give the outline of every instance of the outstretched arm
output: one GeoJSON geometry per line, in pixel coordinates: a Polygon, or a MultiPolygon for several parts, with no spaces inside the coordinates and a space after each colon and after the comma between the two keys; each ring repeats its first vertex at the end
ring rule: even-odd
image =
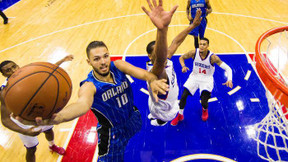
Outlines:
{"type": "Polygon", "coordinates": [[[8,110],[6,106],[1,92],[1,119],[3,126],[4,126],[9,129],[16,132],[20,133],[24,135],[32,136],[36,136],[40,134],[41,132],[41,130],[37,130],[37,132],[34,128],[36,127],[33,127],[29,129],[24,129],[20,127],[11,120],[10,116],[12,113],[12,112],[8,110]]]}
{"type": "Polygon", "coordinates": [[[59,123],[70,121],[87,113],[92,105],[94,99],[94,95],[96,92],[96,88],[92,82],[85,82],[80,88],[78,94],[78,99],[76,102],[69,105],[64,108],[59,112],[55,114],[53,114],[52,118],[47,120],[42,120],[42,118],[41,117],[37,117],[36,120],[37,124],[40,125],[48,125],[61,124],[59,123]]]}
{"type": "Polygon", "coordinates": [[[185,73],[188,71],[190,70],[188,69],[190,68],[186,67],[185,62],[185,60],[190,58],[194,59],[195,57],[195,50],[192,50],[188,52],[183,55],[179,58],[179,62],[180,62],[182,68],[182,72],[185,73]]]}
{"type": "Polygon", "coordinates": [[[68,61],[72,61],[74,58],[74,56],[73,55],[70,55],[66,56],[62,59],[55,63],[58,67],[59,66],[64,62],[68,61]]]}
{"type": "Polygon", "coordinates": [[[135,78],[147,81],[149,84],[153,93],[153,95],[157,102],[157,96],[158,92],[162,94],[165,94],[168,90],[168,86],[166,83],[167,80],[164,79],[158,80],[157,76],[152,73],[140,68],[134,66],[129,63],[126,62],[121,60],[118,60],[114,61],[114,63],[117,68],[124,73],[130,75],[135,78]]]}
{"type": "Polygon", "coordinates": [[[192,24],[191,24],[175,37],[172,42],[168,49],[168,58],[171,59],[171,58],[175,53],[178,48],[182,43],[190,32],[196,27],[200,25],[202,19],[201,17],[201,13],[202,15],[201,9],[199,9],[196,11],[196,15],[194,19],[192,24]]]}
{"type": "Polygon", "coordinates": [[[212,55],[211,58],[211,62],[212,64],[216,63],[219,66],[224,70],[227,72],[228,78],[227,76],[227,81],[221,85],[226,85],[226,86],[231,88],[233,87],[232,78],[232,71],[230,67],[217,56],[216,55],[212,55]]]}
{"type": "Polygon", "coordinates": [[[209,0],[205,0],[206,6],[207,4],[206,12],[206,16],[212,12],[212,8],[210,3],[209,0]]]}
{"type": "Polygon", "coordinates": [[[162,4],[162,0],[159,0],[158,4],[157,6],[156,0],[152,0],[153,4],[151,4],[150,0],[147,0],[147,2],[151,11],[149,11],[144,7],[142,7],[143,11],[148,15],[152,22],[157,28],[156,44],[152,54],[152,60],[153,64],[152,73],[156,75],[159,78],[167,78],[167,76],[164,69],[165,69],[165,65],[167,58],[167,50],[168,52],[167,45],[167,37],[168,25],[170,24],[172,17],[178,6],[174,6],[171,11],[165,11],[163,8],[162,4]]]}

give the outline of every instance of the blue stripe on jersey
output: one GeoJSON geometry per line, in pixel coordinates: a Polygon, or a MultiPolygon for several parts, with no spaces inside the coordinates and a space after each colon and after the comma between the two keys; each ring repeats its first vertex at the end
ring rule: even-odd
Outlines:
{"type": "Polygon", "coordinates": [[[118,69],[114,64],[114,62],[111,62],[110,71],[115,83],[110,83],[101,81],[96,78],[93,73],[93,70],[89,73],[87,78],[80,83],[80,86],[87,82],[92,82],[96,88],[96,92],[94,96],[94,100],[92,106],[96,110],[102,114],[99,117],[99,113],[95,113],[95,110],[93,111],[96,116],[99,120],[99,123],[104,126],[111,127],[124,124],[129,118],[134,111],[133,108],[134,104],[133,95],[132,89],[130,83],[125,74],[118,69]]]}
{"type": "Polygon", "coordinates": [[[191,10],[191,14],[192,18],[195,18],[196,14],[196,10],[199,8],[201,9],[202,13],[201,17],[206,17],[206,10],[207,6],[205,0],[191,0],[190,3],[191,10]]]}

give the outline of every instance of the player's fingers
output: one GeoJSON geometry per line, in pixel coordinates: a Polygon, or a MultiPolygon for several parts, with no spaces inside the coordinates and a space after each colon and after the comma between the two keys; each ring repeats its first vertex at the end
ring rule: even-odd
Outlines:
{"type": "Polygon", "coordinates": [[[16,116],[15,119],[21,122],[23,122],[25,120],[19,116],[16,116]]]}
{"type": "Polygon", "coordinates": [[[153,9],[153,7],[150,1],[151,0],[147,0],[148,5],[151,10],[153,9]]]}
{"type": "Polygon", "coordinates": [[[141,7],[144,12],[149,16],[149,11],[143,6],[141,7]]]}
{"type": "Polygon", "coordinates": [[[174,14],[178,7],[178,5],[177,5],[173,7],[170,12],[173,14],[174,14]]]}
{"type": "Polygon", "coordinates": [[[42,117],[36,117],[35,120],[37,124],[38,125],[42,125],[43,123],[42,117]]]}
{"type": "Polygon", "coordinates": [[[163,5],[163,1],[161,0],[159,0],[159,6],[162,6],[163,5]]]}
{"type": "Polygon", "coordinates": [[[156,0],[152,0],[154,7],[158,5],[157,4],[156,0]]]}
{"type": "Polygon", "coordinates": [[[158,102],[158,98],[157,93],[153,92],[153,96],[156,102],[158,102]]]}

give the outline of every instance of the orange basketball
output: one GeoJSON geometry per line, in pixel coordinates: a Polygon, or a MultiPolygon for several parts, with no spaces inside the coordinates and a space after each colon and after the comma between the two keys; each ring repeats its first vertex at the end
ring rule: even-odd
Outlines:
{"type": "Polygon", "coordinates": [[[56,65],[46,62],[36,62],[27,65],[21,68],[14,73],[8,80],[8,82],[4,90],[4,100],[7,108],[12,111],[15,115],[19,116],[26,120],[33,120],[37,117],[43,117],[43,119],[47,119],[51,117],[54,113],[58,112],[66,105],[69,100],[71,96],[72,88],[71,80],[68,74],[60,67],[56,65]]]}

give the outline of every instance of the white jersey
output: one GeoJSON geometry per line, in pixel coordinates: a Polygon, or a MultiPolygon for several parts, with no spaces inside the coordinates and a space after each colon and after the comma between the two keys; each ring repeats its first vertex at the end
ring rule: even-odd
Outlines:
{"type": "Polygon", "coordinates": [[[208,90],[206,91],[212,92],[214,85],[214,80],[213,76],[215,69],[214,65],[211,64],[211,56],[214,54],[210,51],[208,51],[208,53],[205,59],[202,59],[200,56],[199,50],[197,47],[193,64],[193,69],[187,80],[183,86],[187,89],[188,89],[193,96],[197,89],[200,89],[200,94],[201,94],[203,90],[208,90]]]}
{"type": "Polygon", "coordinates": [[[213,79],[213,75],[215,70],[215,66],[211,64],[211,56],[214,54],[210,51],[208,51],[206,58],[202,59],[199,52],[199,50],[197,47],[193,64],[193,70],[191,74],[189,74],[195,76],[193,77],[198,77],[198,79],[205,80],[209,79],[213,79]]]}
{"type": "MultiPolygon", "coordinates": [[[[152,116],[163,121],[169,121],[173,119],[177,114],[179,110],[178,99],[179,89],[177,81],[176,72],[175,74],[173,63],[171,60],[167,59],[167,63],[165,68],[168,78],[169,86],[169,90],[166,95],[158,95],[159,101],[158,99],[158,103],[156,103],[151,91],[150,87],[148,87],[149,89],[149,109],[152,116]]],[[[146,67],[148,71],[151,71],[153,64],[150,62],[148,62],[146,67]]]]}
{"type": "Polygon", "coordinates": [[[0,90],[2,90],[6,87],[8,80],[8,78],[6,78],[5,82],[1,85],[0,90]]]}

